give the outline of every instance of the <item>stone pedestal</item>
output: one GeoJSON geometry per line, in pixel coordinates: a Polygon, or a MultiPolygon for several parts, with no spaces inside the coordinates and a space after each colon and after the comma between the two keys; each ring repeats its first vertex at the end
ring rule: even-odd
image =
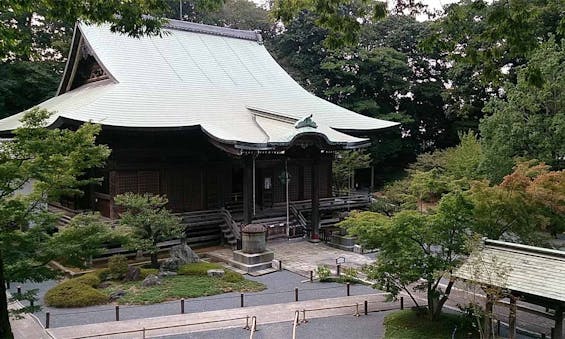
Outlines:
{"type": "Polygon", "coordinates": [[[230,263],[234,266],[244,271],[248,272],[253,272],[267,269],[272,268],[272,261],[274,258],[274,252],[267,250],[261,253],[247,253],[238,250],[233,252],[233,261],[230,263]]]}
{"type": "Polygon", "coordinates": [[[266,229],[263,225],[255,224],[249,224],[242,228],[242,250],[237,250],[233,252],[233,260],[230,260],[230,264],[235,267],[248,273],[257,272],[272,269],[272,262],[274,258],[274,253],[266,249],[266,229]]]}

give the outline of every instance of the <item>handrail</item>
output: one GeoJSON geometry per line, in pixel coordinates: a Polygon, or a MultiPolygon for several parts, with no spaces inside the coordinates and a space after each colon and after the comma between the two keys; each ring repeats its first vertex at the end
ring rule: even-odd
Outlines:
{"type": "Polygon", "coordinates": [[[235,238],[237,239],[241,239],[240,229],[239,228],[237,224],[234,220],[231,214],[228,209],[221,207],[220,212],[225,222],[232,232],[235,238]]]}
{"type": "Polygon", "coordinates": [[[250,331],[250,339],[253,339],[254,334],[256,331],[256,316],[253,316],[252,319],[252,325],[250,331]]]}
{"type": "Polygon", "coordinates": [[[293,325],[292,338],[292,339],[296,339],[296,328],[299,322],[299,310],[296,310],[295,313],[293,325]]]}
{"type": "Polygon", "coordinates": [[[103,336],[110,336],[122,334],[127,334],[140,332],[145,333],[150,331],[175,328],[191,326],[207,324],[226,322],[231,321],[238,320],[247,319],[247,317],[235,317],[233,318],[223,319],[192,323],[187,324],[183,324],[163,326],[151,327],[147,328],[126,330],[110,332],[99,333],[90,335],[82,336],[77,336],[69,338],[71,339],[76,339],[93,338],[103,336]]]}
{"type": "Polygon", "coordinates": [[[308,226],[308,222],[307,221],[303,215],[294,205],[290,205],[289,209],[300,225],[304,230],[307,230],[308,226]]]}

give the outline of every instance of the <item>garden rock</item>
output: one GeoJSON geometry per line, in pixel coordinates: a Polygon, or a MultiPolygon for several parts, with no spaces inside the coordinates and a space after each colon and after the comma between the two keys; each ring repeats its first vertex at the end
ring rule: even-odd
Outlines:
{"type": "Polygon", "coordinates": [[[110,286],[111,286],[111,282],[109,281],[103,281],[105,282],[101,282],[98,286],[98,289],[104,289],[110,286]]]}
{"type": "Polygon", "coordinates": [[[153,275],[149,275],[143,280],[142,285],[144,287],[149,287],[159,285],[161,284],[161,282],[158,276],[153,275]]]}
{"type": "Polygon", "coordinates": [[[207,275],[210,277],[216,277],[220,278],[224,276],[225,272],[224,270],[220,269],[211,269],[207,271],[207,275]]]}
{"type": "Polygon", "coordinates": [[[177,274],[177,272],[169,271],[162,271],[160,272],[159,273],[159,277],[176,276],[177,274]]]}
{"type": "Polygon", "coordinates": [[[120,289],[121,290],[117,290],[111,293],[109,296],[110,301],[114,301],[123,297],[126,293],[125,291],[120,289]]]}
{"type": "Polygon", "coordinates": [[[176,271],[183,265],[189,263],[194,263],[200,261],[198,256],[188,245],[185,244],[172,247],[170,251],[170,258],[167,259],[162,263],[161,268],[164,271],[176,271]]]}
{"type": "Polygon", "coordinates": [[[129,266],[124,278],[124,281],[137,281],[141,279],[141,271],[139,267],[131,266],[129,266]]]}

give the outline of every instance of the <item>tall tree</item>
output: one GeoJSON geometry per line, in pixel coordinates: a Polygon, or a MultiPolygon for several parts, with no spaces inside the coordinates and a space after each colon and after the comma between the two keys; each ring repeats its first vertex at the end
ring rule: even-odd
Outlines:
{"type": "Polygon", "coordinates": [[[377,281],[380,287],[396,296],[402,291],[408,293],[417,306],[419,304],[413,294],[413,290],[425,291],[427,298],[428,317],[433,320],[439,319],[442,309],[450,294],[454,281],[450,279],[445,289],[440,288],[441,279],[449,276],[450,271],[460,263],[461,256],[467,253],[466,242],[472,226],[471,212],[473,206],[459,193],[451,193],[444,196],[433,213],[427,214],[414,211],[401,211],[390,218],[371,212],[354,213],[339,225],[346,227],[351,234],[358,235],[361,241],[370,248],[380,248],[376,262],[370,268],[369,276],[377,281]]]}
{"type": "Polygon", "coordinates": [[[536,158],[558,169],[565,167],[565,93],[565,51],[563,43],[559,44],[551,40],[541,45],[532,55],[528,63],[518,68],[517,73],[517,84],[507,82],[504,87],[505,97],[490,100],[484,111],[490,115],[481,122],[480,127],[485,155],[484,168],[493,182],[500,182],[505,175],[510,173],[514,164],[514,157],[536,158]]]}
{"type": "Polygon", "coordinates": [[[5,285],[6,281],[23,282],[27,280],[39,281],[52,277],[54,272],[45,265],[51,260],[64,252],[64,248],[55,249],[47,247],[52,243],[48,241],[56,219],[46,208],[47,203],[61,196],[80,192],[79,187],[93,181],[78,179],[83,176],[88,168],[101,166],[109,154],[108,147],[93,144],[100,129],[99,125],[85,124],[75,131],[43,128],[49,115],[44,111],[32,110],[22,120],[23,126],[14,131],[13,139],[0,143],[0,338],[12,338],[8,312],[5,285]],[[20,194],[19,190],[26,185],[33,185],[29,194],[20,194]]]}

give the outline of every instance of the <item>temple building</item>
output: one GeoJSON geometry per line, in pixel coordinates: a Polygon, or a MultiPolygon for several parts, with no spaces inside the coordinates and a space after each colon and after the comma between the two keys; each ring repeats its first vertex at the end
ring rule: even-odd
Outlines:
{"type": "MultiPolygon", "coordinates": [[[[113,203],[114,196],[127,192],[163,194],[169,198],[169,208],[190,217],[206,215],[205,211],[223,211],[240,223],[249,224],[268,211],[286,211],[286,233],[290,232],[289,218],[304,225],[312,238],[318,238],[320,222],[320,203],[333,206],[348,200],[332,198],[332,160],[336,151],[358,149],[369,146],[368,136],[398,124],[361,115],[314,96],[299,85],[279,66],[263,45],[261,35],[254,32],[170,20],[160,37],[135,38],[111,32],[108,25],[77,24],[67,64],[56,96],[38,105],[54,113],[48,122],[49,127],[73,128],[85,122],[99,123],[103,129],[97,141],[113,149],[105,169],[90,173],[104,178],[102,185],[87,187],[84,197],[60,202],[69,210],[97,209],[105,217],[116,218],[118,213],[113,203]]],[[[0,121],[0,136],[7,136],[19,125],[23,112],[0,121]]]]}

